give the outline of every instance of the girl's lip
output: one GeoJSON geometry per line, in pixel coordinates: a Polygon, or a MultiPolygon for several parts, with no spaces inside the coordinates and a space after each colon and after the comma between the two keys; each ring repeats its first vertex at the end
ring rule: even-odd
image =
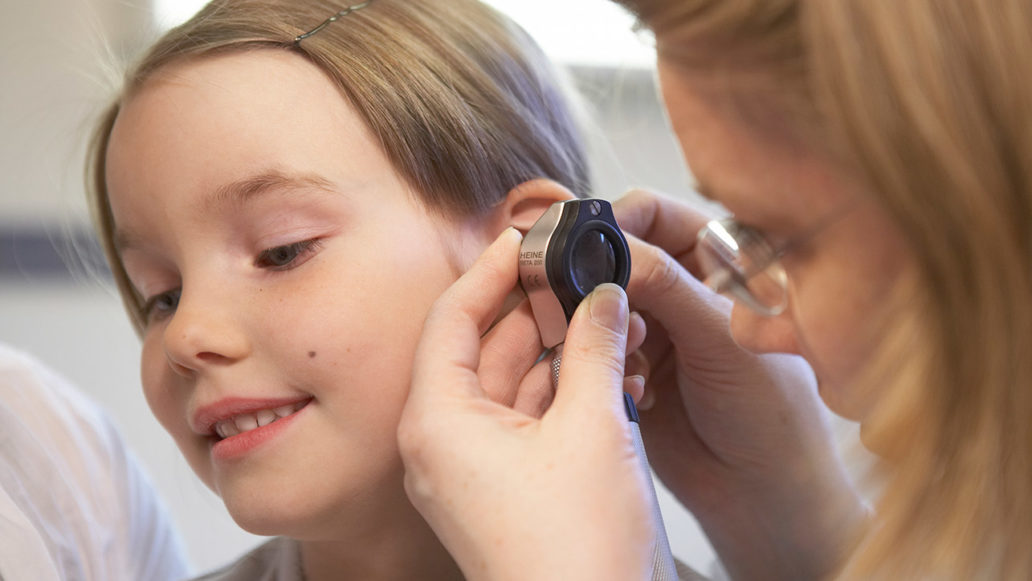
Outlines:
{"type": "Polygon", "coordinates": [[[212,458],[216,461],[229,461],[242,457],[260,446],[281,435],[284,431],[288,430],[295,420],[305,412],[310,399],[293,413],[285,417],[280,418],[266,425],[222,439],[213,434],[210,439],[212,458]]]}
{"type": "Polygon", "coordinates": [[[217,423],[226,420],[230,420],[239,415],[252,414],[265,410],[272,410],[286,406],[305,405],[312,400],[312,396],[294,396],[282,398],[242,398],[236,397],[224,398],[213,403],[199,408],[192,416],[191,427],[196,433],[205,436],[217,436],[214,428],[217,423]]]}

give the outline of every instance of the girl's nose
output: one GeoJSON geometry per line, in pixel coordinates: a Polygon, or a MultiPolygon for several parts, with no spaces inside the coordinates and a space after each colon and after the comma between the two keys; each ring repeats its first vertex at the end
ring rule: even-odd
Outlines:
{"type": "Polygon", "coordinates": [[[240,302],[224,299],[220,300],[214,295],[199,296],[192,294],[184,287],[179,303],[164,331],[163,339],[166,356],[173,370],[182,375],[189,376],[202,370],[207,366],[227,365],[247,357],[251,350],[251,342],[236,318],[240,302]]]}

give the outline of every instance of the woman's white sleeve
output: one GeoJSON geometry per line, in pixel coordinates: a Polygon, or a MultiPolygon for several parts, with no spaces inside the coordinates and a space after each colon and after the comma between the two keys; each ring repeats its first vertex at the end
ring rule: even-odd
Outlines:
{"type": "Polygon", "coordinates": [[[27,355],[0,344],[0,539],[0,579],[15,581],[22,579],[130,580],[144,579],[161,581],[185,578],[189,573],[181,545],[160,500],[109,417],[95,404],[63,379],[27,355]]]}

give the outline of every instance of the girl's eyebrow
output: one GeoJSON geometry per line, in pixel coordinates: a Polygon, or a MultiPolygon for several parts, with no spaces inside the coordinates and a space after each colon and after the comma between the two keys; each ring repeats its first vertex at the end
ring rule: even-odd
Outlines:
{"type": "MultiPolygon", "coordinates": [[[[308,173],[289,174],[271,168],[218,187],[211,196],[204,197],[199,203],[201,212],[209,213],[220,206],[229,205],[238,207],[253,201],[265,194],[275,191],[280,192],[303,189],[317,189],[332,193],[336,191],[333,182],[318,174],[308,173]]],[[[115,249],[120,255],[125,249],[139,246],[138,236],[129,229],[116,228],[113,237],[115,249]]]]}
{"type": "Polygon", "coordinates": [[[301,174],[288,174],[278,170],[268,170],[231,182],[217,188],[213,195],[201,201],[205,209],[209,209],[226,204],[241,205],[273,190],[320,189],[330,192],[334,191],[333,182],[319,175],[307,173],[301,174]]]}

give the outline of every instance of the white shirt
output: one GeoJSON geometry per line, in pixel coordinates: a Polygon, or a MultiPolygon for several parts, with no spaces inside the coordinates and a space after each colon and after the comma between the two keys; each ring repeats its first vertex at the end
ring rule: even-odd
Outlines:
{"type": "Polygon", "coordinates": [[[7,581],[94,580],[98,581],[183,579],[188,573],[184,553],[169,520],[152,487],[105,412],[61,378],[30,357],[0,344],[0,579],[7,581]]]}

